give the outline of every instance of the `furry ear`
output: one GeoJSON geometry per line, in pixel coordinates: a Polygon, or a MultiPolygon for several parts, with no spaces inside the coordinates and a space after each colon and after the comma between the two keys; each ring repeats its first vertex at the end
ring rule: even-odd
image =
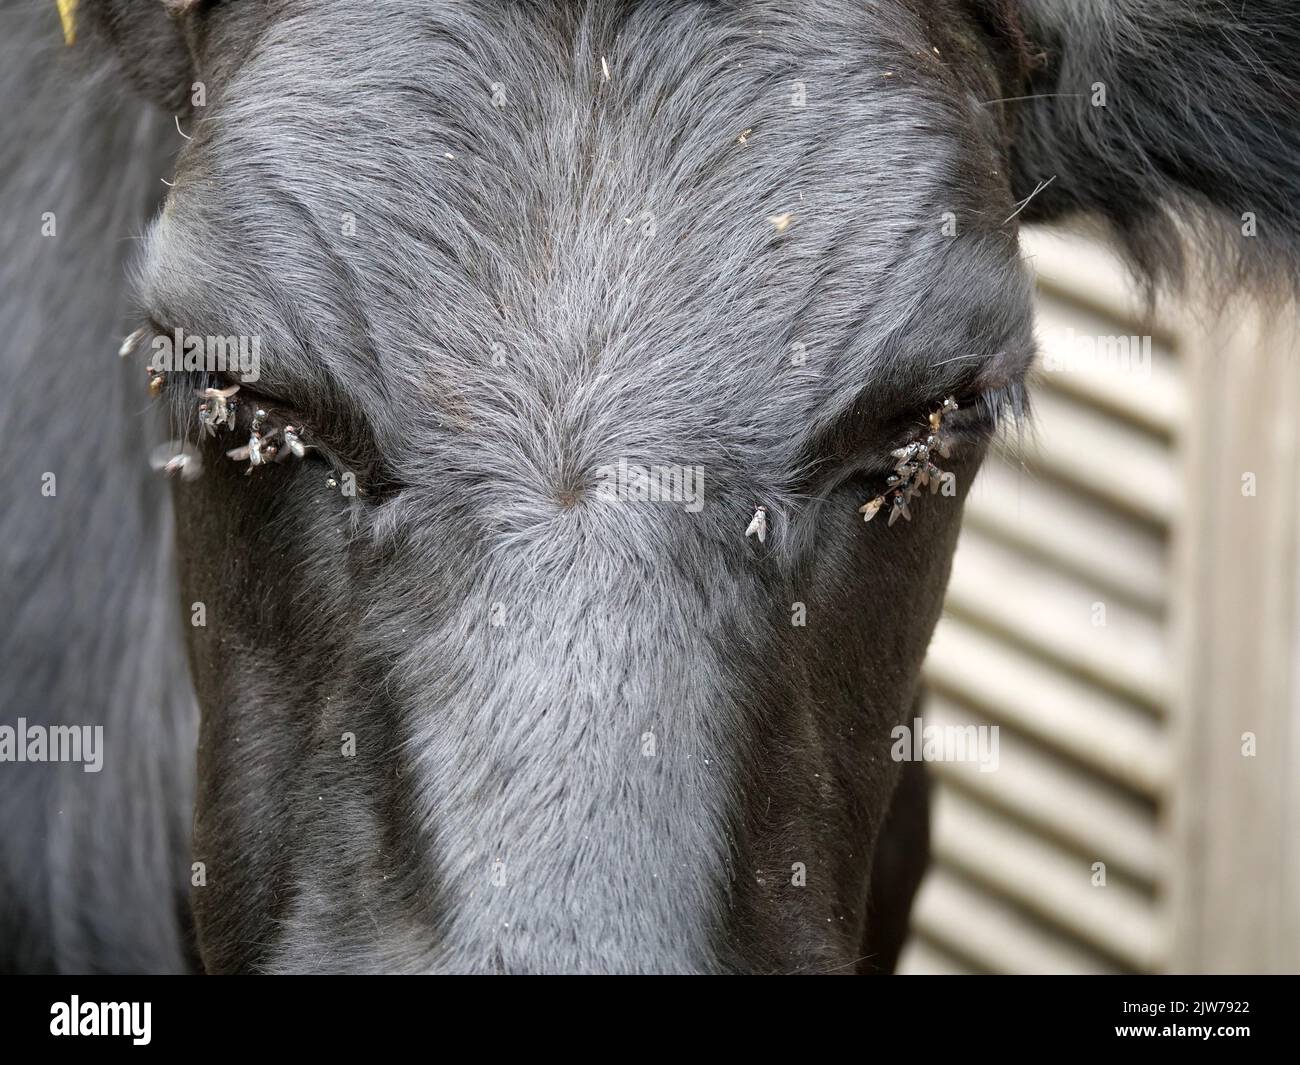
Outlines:
{"type": "Polygon", "coordinates": [[[80,0],[73,10],[77,24],[86,24],[109,42],[117,55],[124,74],[136,90],[168,111],[181,114],[189,110],[191,86],[194,80],[192,21],[202,13],[206,0],[80,0]]]}
{"type": "Polygon", "coordinates": [[[1214,273],[1234,281],[1286,279],[1294,284],[1300,263],[1300,5],[1292,0],[989,0],[1001,24],[1015,26],[1002,39],[1016,54],[1019,84],[1009,87],[1012,129],[1011,168],[1016,197],[1023,199],[1050,178],[1023,210],[1025,220],[1050,220],[1079,213],[1100,216],[1116,231],[1137,267],[1151,281],[1176,283],[1184,279],[1183,231],[1191,231],[1212,254],[1214,273]]]}

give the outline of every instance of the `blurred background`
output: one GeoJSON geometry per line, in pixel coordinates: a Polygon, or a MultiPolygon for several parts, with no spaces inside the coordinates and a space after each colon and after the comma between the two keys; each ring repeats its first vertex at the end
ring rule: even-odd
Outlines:
{"type": "Polygon", "coordinates": [[[1006,440],[973,487],[946,605],[929,657],[926,725],[999,725],[999,768],[981,773],[975,763],[935,763],[934,863],[915,907],[903,973],[1300,972],[1300,570],[1296,565],[1300,530],[1300,335],[1295,314],[1244,303],[1222,308],[1195,294],[1149,315],[1118,259],[1099,241],[1029,230],[1023,250],[1037,274],[1041,353],[1032,430],[1006,440]]]}

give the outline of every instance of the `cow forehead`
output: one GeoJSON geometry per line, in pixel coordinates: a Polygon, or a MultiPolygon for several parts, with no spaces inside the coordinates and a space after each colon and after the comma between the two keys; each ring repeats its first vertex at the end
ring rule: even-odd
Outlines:
{"type": "Polygon", "coordinates": [[[301,17],[276,22],[195,127],[169,208],[156,230],[146,288],[184,314],[242,318],[248,330],[266,333],[270,379],[320,377],[317,361],[345,380],[380,380],[374,396],[434,414],[444,428],[472,427],[476,403],[508,408],[521,397],[582,417],[645,418],[648,397],[690,398],[701,427],[726,423],[742,407],[763,433],[781,434],[783,419],[811,417],[848,372],[859,389],[876,373],[897,379],[933,345],[918,327],[913,357],[893,343],[900,321],[926,321],[926,304],[948,296],[977,301],[961,280],[988,256],[997,270],[1012,270],[1014,239],[975,253],[960,239],[998,228],[1006,195],[990,112],[955,77],[920,22],[856,11],[850,34],[840,22],[813,28],[778,15],[743,23],[691,9],[668,18],[634,14],[622,22],[539,22],[523,9],[484,16],[449,7],[439,13],[355,21],[301,17]]]}

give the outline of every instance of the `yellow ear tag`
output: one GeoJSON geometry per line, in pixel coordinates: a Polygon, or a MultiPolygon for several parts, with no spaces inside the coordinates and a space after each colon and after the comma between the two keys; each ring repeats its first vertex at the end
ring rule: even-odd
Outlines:
{"type": "Polygon", "coordinates": [[[76,33],[76,11],[78,0],[55,0],[61,21],[66,46],[74,45],[76,33]]]}

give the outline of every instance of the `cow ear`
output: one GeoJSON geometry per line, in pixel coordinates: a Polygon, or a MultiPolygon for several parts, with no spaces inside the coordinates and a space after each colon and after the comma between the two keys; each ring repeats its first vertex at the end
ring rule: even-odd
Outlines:
{"type": "Polygon", "coordinates": [[[1082,214],[1101,218],[1113,229],[1141,272],[1154,281],[1182,281],[1187,234],[1201,238],[1197,256],[1230,281],[1288,280],[1294,284],[1300,268],[1300,7],[1295,0],[1256,0],[1227,4],[1214,0],[976,0],[998,8],[1006,48],[1015,52],[1020,79],[1005,92],[1011,131],[1010,167],[1016,199],[1030,198],[1021,217],[1041,221],[1082,214]]]}
{"type": "Polygon", "coordinates": [[[72,18],[78,28],[86,28],[107,40],[116,54],[123,73],[134,89],[172,113],[185,113],[190,109],[192,85],[195,79],[194,50],[198,23],[208,5],[206,0],[81,0],[70,4],[61,3],[60,9],[64,14],[65,33],[72,18]]]}

